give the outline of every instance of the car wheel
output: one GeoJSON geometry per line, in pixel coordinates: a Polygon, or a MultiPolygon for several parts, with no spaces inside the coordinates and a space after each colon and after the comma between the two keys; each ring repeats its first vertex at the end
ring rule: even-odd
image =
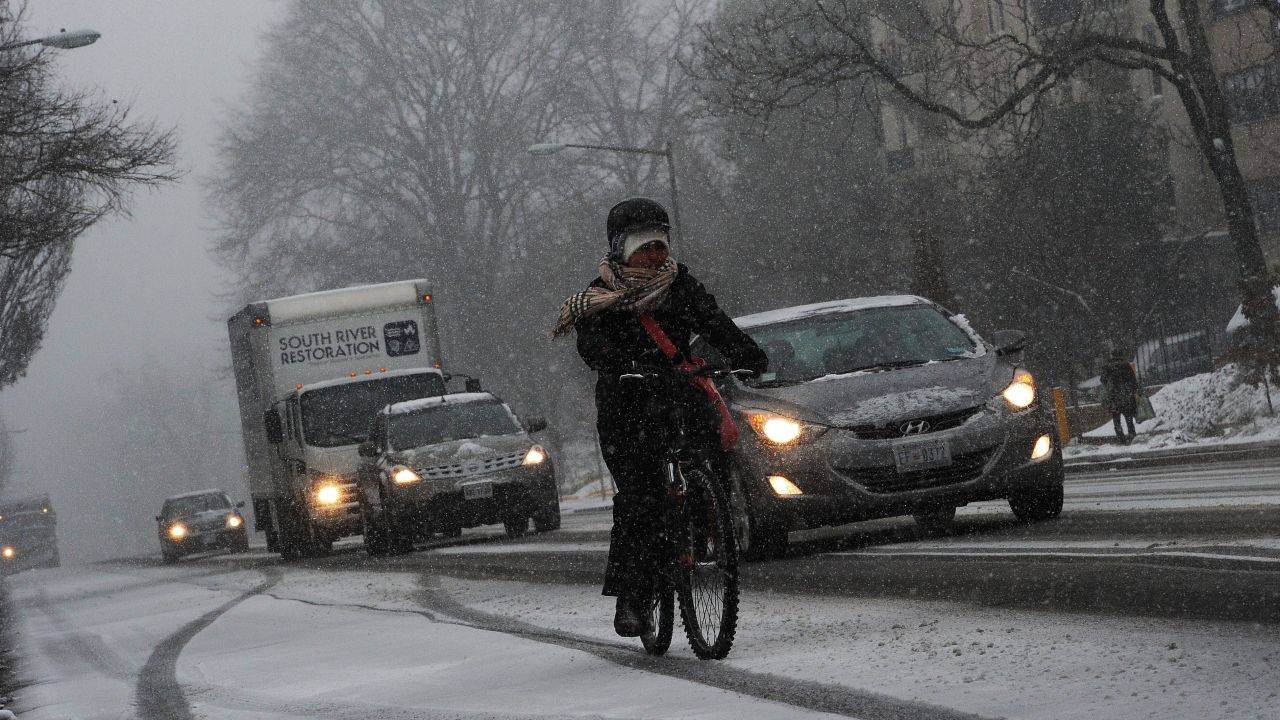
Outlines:
{"type": "Polygon", "coordinates": [[[503,521],[505,531],[508,537],[514,539],[522,536],[527,532],[529,520],[528,516],[521,515],[517,516],[511,516],[503,521]]]}
{"type": "Polygon", "coordinates": [[[561,511],[557,500],[554,504],[545,509],[542,513],[537,514],[533,516],[533,520],[534,528],[537,533],[543,533],[560,529],[561,525],[561,511]]]}
{"type": "Polygon", "coordinates": [[[1011,495],[1009,499],[1010,508],[1018,519],[1024,522],[1037,522],[1055,518],[1060,515],[1064,504],[1064,490],[1062,482],[1058,481],[1048,486],[1036,487],[1021,491],[1011,495]]]}
{"type": "Polygon", "coordinates": [[[957,507],[951,506],[949,507],[933,508],[923,512],[913,514],[914,521],[925,536],[932,537],[946,535],[952,529],[957,507]]]}
{"type": "Polygon", "coordinates": [[[733,518],[733,525],[739,552],[742,558],[749,561],[773,559],[785,554],[788,542],[786,529],[775,523],[767,522],[753,502],[743,486],[739,474],[731,471],[730,494],[730,506],[733,518]]]}

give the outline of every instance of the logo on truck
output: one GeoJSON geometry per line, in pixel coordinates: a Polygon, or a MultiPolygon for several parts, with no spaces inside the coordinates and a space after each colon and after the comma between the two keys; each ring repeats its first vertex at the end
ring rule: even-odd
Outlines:
{"type": "Polygon", "coordinates": [[[421,347],[417,324],[414,320],[393,321],[384,325],[383,332],[387,355],[393,357],[416,354],[420,351],[421,347]]]}

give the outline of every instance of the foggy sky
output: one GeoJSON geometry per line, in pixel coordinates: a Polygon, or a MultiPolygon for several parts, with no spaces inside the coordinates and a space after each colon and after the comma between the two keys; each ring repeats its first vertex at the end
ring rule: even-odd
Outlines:
{"type": "Polygon", "coordinates": [[[71,419],[104,398],[99,381],[114,368],[137,374],[185,367],[193,383],[206,383],[213,369],[226,364],[225,313],[213,295],[226,287],[220,271],[206,252],[214,224],[202,207],[201,179],[211,173],[214,138],[227,106],[241,95],[257,56],[259,35],[269,22],[283,14],[284,4],[275,0],[222,0],[218,2],[119,0],[62,0],[31,3],[26,28],[31,38],[77,29],[97,29],[103,36],[95,45],[57,53],[54,71],[69,87],[100,90],[103,97],[131,105],[134,119],[155,119],[159,126],[178,128],[178,165],[188,173],[183,180],[152,193],[138,193],[131,204],[132,217],[106,219],[77,241],[70,277],[56,307],[42,347],[31,363],[27,377],[0,393],[0,408],[10,428],[26,430],[13,436],[17,462],[8,495],[51,491],[63,526],[77,508],[87,508],[96,494],[110,491],[110,481],[60,463],[66,449],[85,440],[71,435],[71,419]]]}

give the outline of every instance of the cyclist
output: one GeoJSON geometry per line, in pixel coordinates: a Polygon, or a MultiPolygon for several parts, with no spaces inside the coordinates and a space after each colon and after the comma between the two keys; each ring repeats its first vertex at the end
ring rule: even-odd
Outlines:
{"type": "Polygon", "coordinates": [[[765,353],[718,306],[715,299],[683,264],[676,263],[669,254],[669,220],[665,209],[654,200],[637,196],[618,203],[607,214],[608,255],[598,264],[598,275],[585,290],[566,299],[552,337],[578,330],[577,349],[587,365],[598,372],[595,394],[600,450],[618,488],[613,507],[613,524],[603,595],[618,597],[613,627],[620,636],[635,637],[649,630],[648,602],[657,568],[663,487],[663,422],[674,404],[680,403],[698,418],[693,425],[706,431],[694,439],[707,448],[720,478],[725,470],[723,452],[736,436],[723,403],[708,386],[620,379],[636,367],[669,367],[691,360],[689,345],[692,334],[702,336],[724,355],[731,368],[765,372],[768,362],[765,353]]]}

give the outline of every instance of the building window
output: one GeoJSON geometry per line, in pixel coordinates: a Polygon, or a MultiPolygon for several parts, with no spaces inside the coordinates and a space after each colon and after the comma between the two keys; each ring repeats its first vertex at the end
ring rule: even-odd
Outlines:
{"type": "Polygon", "coordinates": [[[1227,102],[1232,121],[1238,123],[1246,123],[1280,116],[1280,65],[1275,58],[1268,62],[1224,75],[1222,79],[1222,90],[1227,102]]]}

